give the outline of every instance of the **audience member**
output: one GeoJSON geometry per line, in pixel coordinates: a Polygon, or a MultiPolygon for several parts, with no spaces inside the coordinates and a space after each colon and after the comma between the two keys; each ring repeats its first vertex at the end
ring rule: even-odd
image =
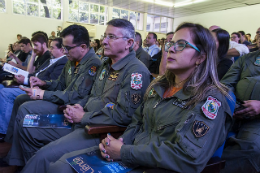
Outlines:
{"type": "Polygon", "coordinates": [[[22,38],[22,35],[21,34],[17,34],[17,39],[19,42],[22,38]]]}
{"type": "Polygon", "coordinates": [[[152,57],[157,54],[160,50],[158,46],[156,44],[157,39],[157,35],[155,33],[151,32],[149,32],[146,38],[146,43],[145,43],[147,46],[147,50],[145,51],[149,53],[148,54],[153,58],[151,59],[155,59],[152,57]]]}
{"type": "Polygon", "coordinates": [[[251,44],[249,41],[248,42],[244,31],[238,31],[238,32],[240,35],[240,43],[246,45],[247,46],[251,44]]]}
{"type": "Polygon", "coordinates": [[[249,33],[247,35],[246,33],[247,42],[248,40],[251,44],[252,43],[251,36],[251,34],[249,33]]]}
{"type": "MultiPolygon", "coordinates": [[[[51,59],[47,60],[33,73],[25,77],[26,76],[19,76],[19,80],[16,81],[20,84],[29,85],[29,79],[31,76],[35,76],[42,80],[53,80],[57,79],[61,72],[68,59],[67,58],[63,53],[62,43],[62,39],[60,38],[56,38],[51,42],[50,53],[53,57],[51,59]]],[[[14,101],[17,96],[22,94],[26,94],[25,91],[24,91],[19,88],[4,88],[0,90],[0,115],[2,122],[0,125],[0,134],[6,134],[7,129],[11,115],[12,110],[14,101]]]]}
{"type": "MultiPolygon", "coordinates": [[[[235,92],[238,102],[238,108],[235,112],[233,116],[236,120],[232,131],[236,133],[235,135],[230,137],[226,143],[226,146],[223,153],[222,158],[226,161],[225,168],[222,172],[228,173],[239,172],[245,172],[256,173],[260,171],[260,146],[259,148],[260,140],[260,117],[259,119],[260,111],[260,98],[259,92],[260,80],[259,78],[260,72],[259,68],[260,64],[260,48],[259,50],[248,54],[239,58],[233,65],[223,78],[221,82],[227,86],[235,92]]],[[[258,39],[257,43],[260,47],[260,39],[258,39]]]]}
{"type": "Polygon", "coordinates": [[[233,61],[227,58],[225,58],[229,48],[229,44],[230,36],[228,32],[227,31],[220,28],[217,29],[213,30],[212,29],[212,33],[216,43],[217,53],[218,53],[217,66],[217,70],[219,81],[224,76],[229,69],[233,63],[233,61]]]}
{"type": "MultiPolygon", "coordinates": [[[[81,103],[85,102],[84,108],[78,104],[72,106],[68,105],[64,111],[64,115],[70,123],[74,123],[77,128],[74,128],[68,135],[64,136],[66,134],[65,130],[49,129],[41,129],[40,133],[43,135],[36,134],[34,129],[24,128],[18,125],[21,143],[22,151],[28,151],[21,154],[25,157],[25,161],[33,156],[27,163],[21,172],[47,172],[50,163],[56,161],[64,154],[74,151],[97,145],[100,137],[86,134],[84,129],[85,125],[96,124],[102,124],[123,126],[127,126],[131,121],[132,115],[137,107],[142,103],[144,93],[150,82],[150,73],[143,63],[138,60],[135,56],[135,52],[132,49],[134,41],[135,33],[133,25],[127,20],[123,19],[113,19],[107,23],[107,27],[104,36],[103,45],[104,43],[104,55],[110,58],[103,63],[97,74],[98,77],[95,81],[90,95],[86,96],[81,103]],[[52,131],[56,131],[58,136],[54,137],[52,131]],[[32,141],[37,140],[38,145],[32,141]]],[[[24,105],[22,105],[19,110],[24,110],[18,113],[19,114],[27,115],[24,105]]],[[[39,112],[39,109],[35,109],[31,103],[29,112],[39,112]]],[[[52,113],[55,110],[45,110],[45,114],[48,112],[52,113]]]]}
{"type": "Polygon", "coordinates": [[[101,46],[100,41],[99,39],[94,39],[94,47],[93,47],[95,52],[97,52],[101,46]]]}
{"type": "Polygon", "coordinates": [[[201,172],[205,167],[207,162],[212,156],[216,149],[222,145],[231,126],[232,122],[232,114],[227,101],[226,97],[229,97],[227,88],[218,81],[216,71],[216,49],[213,37],[209,31],[200,25],[188,23],[184,23],[177,28],[169,49],[166,75],[159,77],[152,82],[146,92],[144,102],[133,115],[132,122],[124,133],[119,139],[115,139],[113,136],[109,135],[99,144],[99,148],[95,147],[71,152],[62,156],[61,159],[50,166],[49,173],[60,172],[71,173],[75,171],[72,168],[66,161],[67,158],[78,155],[78,154],[100,152],[104,159],[109,161],[118,160],[122,160],[123,164],[138,166],[133,172],[144,172],[147,167],[154,167],[168,169],[175,172],[201,172]],[[214,108],[211,112],[207,112],[214,104],[214,108]]]}
{"type": "Polygon", "coordinates": [[[230,39],[231,37],[231,41],[233,41],[237,43],[241,43],[240,36],[241,35],[237,32],[234,32],[232,33],[230,39]]]}
{"type": "Polygon", "coordinates": [[[52,40],[56,38],[55,31],[52,31],[51,33],[51,37],[50,35],[49,40],[52,40]]]}
{"type": "Polygon", "coordinates": [[[145,51],[143,50],[142,45],[142,37],[140,33],[138,32],[136,32],[135,35],[135,40],[133,48],[136,53],[136,58],[137,58],[142,62],[144,63],[147,68],[149,68],[151,60],[151,56],[145,51]]]}

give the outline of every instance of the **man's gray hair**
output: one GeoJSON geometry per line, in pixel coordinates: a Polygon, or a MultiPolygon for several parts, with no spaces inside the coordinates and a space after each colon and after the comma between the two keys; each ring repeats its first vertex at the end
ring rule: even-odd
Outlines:
{"type": "MultiPolygon", "coordinates": [[[[115,26],[113,27],[121,28],[123,29],[122,33],[124,37],[129,38],[127,39],[131,38],[135,40],[135,30],[133,25],[132,24],[132,23],[125,19],[114,19],[110,20],[107,24],[108,25],[115,26]]],[[[133,47],[134,43],[130,48],[129,50],[131,51],[133,47]]]]}

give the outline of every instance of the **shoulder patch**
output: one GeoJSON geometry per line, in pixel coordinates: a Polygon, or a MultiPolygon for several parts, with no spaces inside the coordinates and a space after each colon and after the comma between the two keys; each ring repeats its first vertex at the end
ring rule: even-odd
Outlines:
{"type": "Polygon", "coordinates": [[[257,57],[255,62],[253,63],[257,66],[260,66],[260,57],[257,57]]]}
{"type": "Polygon", "coordinates": [[[131,76],[131,88],[137,90],[141,89],[142,87],[142,74],[136,73],[132,73],[131,76]]]}
{"type": "Polygon", "coordinates": [[[113,110],[115,104],[111,102],[108,103],[104,106],[107,107],[108,107],[112,109],[113,110]]]}
{"type": "Polygon", "coordinates": [[[89,71],[89,73],[92,77],[93,76],[96,74],[96,70],[97,70],[96,66],[92,66],[89,71]]]}
{"type": "Polygon", "coordinates": [[[141,95],[136,93],[131,95],[131,99],[132,101],[135,105],[139,103],[141,99],[141,95]]]}
{"type": "Polygon", "coordinates": [[[221,102],[219,101],[215,98],[211,96],[208,96],[207,100],[203,105],[201,108],[205,116],[210,119],[215,119],[217,116],[218,111],[221,105],[221,102]]]}
{"type": "Polygon", "coordinates": [[[69,68],[68,73],[70,76],[71,74],[71,68],[69,68]]]}
{"type": "Polygon", "coordinates": [[[201,137],[205,135],[206,135],[210,128],[208,128],[210,127],[206,125],[203,121],[199,121],[195,120],[193,126],[193,132],[196,137],[201,137]]]}
{"type": "Polygon", "coordinates": [[[99,77],[99,80],[103,80],[106,72],[106,69],[103,69],[99,77]]]}

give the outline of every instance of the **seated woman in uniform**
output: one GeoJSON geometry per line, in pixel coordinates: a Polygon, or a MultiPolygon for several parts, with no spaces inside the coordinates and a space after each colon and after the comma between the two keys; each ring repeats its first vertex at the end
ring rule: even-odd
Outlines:
{"type": "Polygon", "coordinates": [[[214,38],[216,42],[216,46],[218,55],[217,66],[217,71],[219,80],[223,79],[222,78],[227,72],[233,63],[233,62],[231,59],[225,58],[229,49],[230,36],[228,32],[226,30],[219,28],[218,29],[212,30],[212,33],[214,38]]]}
{"type": "MultiPolygon", "coordinates": [[[[166,51],[168,51],[167,68],[165,75],[157,78],[152,82],[148,89],[143,104],[136,111],[132,118],[132,122],[120,138],[116,139],[109,135],[99,144],[99,150],[104,158],[109,161],[122,160],[124,164],[136,165],[141,167],[157,167],[172,170],[178,172],[201,172],[216,150],[222,145],[226,138],[227,133],[231,126],[232,116],[231,110],[227,101],[228,98],[232,99],[228,93],[228,89],[220,83],[217,76],[216,63],[217,55],[215,42],[213,37],[209,30],[198,24],[184,23],[178,27],[171,42],[166,44],[166,51]]],[[[73,172],[64,159],[98,149],[95,147],[77,151],[64,155],[59,162],[55,163],[50,166],[49,172],[62,171],[69,172],[73,172]]]]}

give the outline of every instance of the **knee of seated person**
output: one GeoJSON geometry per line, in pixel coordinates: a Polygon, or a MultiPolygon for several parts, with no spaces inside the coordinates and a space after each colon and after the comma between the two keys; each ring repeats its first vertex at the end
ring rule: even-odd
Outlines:
{"type": "Polygon", "coordinates": [[[48,169],[47,173],[51,173],[64,172],[69,172],[70,169],[72,173],[73,171],[69,164],[63,162],[59,160],[53,163],[50,163],[49,169],[48,169]]]}

